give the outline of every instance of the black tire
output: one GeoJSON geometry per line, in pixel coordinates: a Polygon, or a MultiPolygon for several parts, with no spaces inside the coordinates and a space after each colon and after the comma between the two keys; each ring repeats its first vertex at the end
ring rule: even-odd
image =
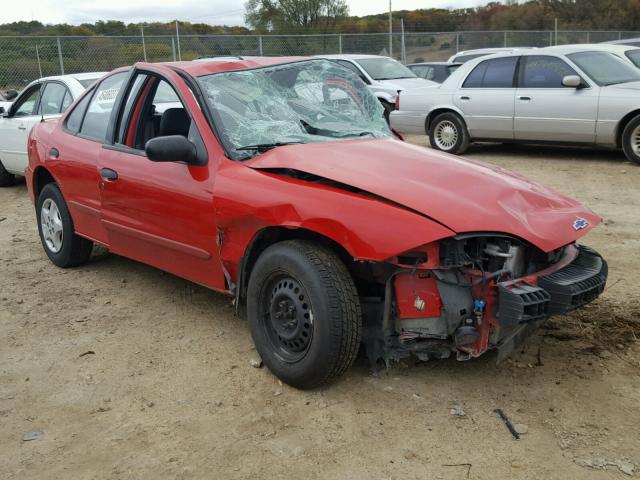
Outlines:
{"type": "Polygon", "coordinates": [[[637,164],[640,164],[640,114],[631,120],[626,126],[623,131],[622,138],[622,148],[624,153],[628,160],[637,164]]]}
{"type": "Polygon", "coordinates": [[[0,187],[5,187],[13,185],[15,181],[15,175],[8,172],[3,165],[1,161],[0,162],[0,187]]]}
{"type": "Polygon", "coordinates": [[[362,323],[359,299],[354,282],[344,264],[333,251],[321,245],[305,241],[292,240],[275,244],[266,249],[258,259],[249,279],[247,299],[247,311],[251,333],[257,350],[265,364],[280,380],[296,388],[308,389],[317,387],[344,373],[352,364],[358,352],[361,336],[362,323]]]}
{"type": "MultiPolygon", "coordinates": [[[[75,234],[74,226],[65,201],[57,185],[53,183],[48,183],[42,190],[38,198],[36,210],[37,222],[41,241],[46,254],[53,263],[58,267],[65,268],[77,266],[87,262],[91,255],[93,242],[75,234]],[[51,224],[43,226],[43,207],[46,203],[48,207],[47,211],[51,210],[51,201],[54,204],[59,214],[55,216],[61,221],[61,246],[57,252],[52,243],[48,244],[43,229],[50,228],[54,228],[51,224]]],[[[50,235],[53,230],[49,230],[50,235]]]]}
{"type": "Polygon", "coordinates": [[[440,114],[431,122],[429,130],[429,138],[431,147],[438,150],[453,154],[461,154],[466,151],[470,143],[470,137],[464,121],[459,115],[450,112],[440,114]],[[449,129],[452,135],[452,139],[450,141],[450,145],[443,141],[441,136],[440,140],[435,137],[442,134],[441,129],[449,129]]]}
{"type": "Polygon", "coordinates": [[[395,106],[384,100],[379,100],[382,105],[384,109],[383,115],[388,124],[389,124],[390,120],[390,114],[395,108],[395,106]]]}

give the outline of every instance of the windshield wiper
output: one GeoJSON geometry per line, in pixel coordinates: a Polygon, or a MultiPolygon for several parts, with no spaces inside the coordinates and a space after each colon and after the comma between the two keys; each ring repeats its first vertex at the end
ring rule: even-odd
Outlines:
{"type": "Polygon", "coordinates": [[[310,134],[313,135],[323,136],[337,138],[343,138],[356,136],[357,137],[369,135],[374,136],[373,132],[367,131],[339,131],[317,127],[314,126],[303,120],[299,120],[305,130],[310,134]]]}
{"type": "Polygon", "coordinates": [[[244,146],[235,148],[235,150],[241,151],[248,150],[252,150],[260,152],[265,152],[272,149],[277,147],[295,144],[301,144],[304,142],[296,141],[292,141],[288,142],[280,142],[266,143],[251,145],[244,146]]]}

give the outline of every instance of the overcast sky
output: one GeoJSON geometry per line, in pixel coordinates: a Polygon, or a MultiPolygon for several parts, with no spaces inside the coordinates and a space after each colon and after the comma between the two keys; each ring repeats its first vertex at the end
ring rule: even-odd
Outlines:
{"type": "MultiPolygon", "coordinates": [[[[130,24],[147,21],[165,21],[176,19],[213,24],[240,25],[244,23],[244,0],[109,0],[102,2],[93,2],[85,0],[21,0],[4,6],[0,15],[0,23],[22,20],[38,20],[44,23],[64,23],[79,24],[85,22],[92,23],[98,20],[120,20],[130,24]]],[[[393,10],[441,7],[464,7],[475,6],[486,3],[486,1],[470,0],[393,0],[393,10]]],[[[351,14],[360,16],[388,11],[388,0],[347,0],[351,14]]]]}

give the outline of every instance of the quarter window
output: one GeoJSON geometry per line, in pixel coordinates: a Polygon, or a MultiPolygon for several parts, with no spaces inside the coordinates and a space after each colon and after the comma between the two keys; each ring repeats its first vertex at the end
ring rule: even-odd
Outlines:
{"type": "Polygon", "coordinates": [[[82,123],[82,120],[88,104],[92,96],[92,92],[89,92],[81,99],[73,110],[68,116],[66,120],[66,128],[73,133],[78,133],[79,130],[82,123]]]}
{"type": "Polygon", "coordinates": [[[519,86],[522,88],[563,88],[562,81],[563,77],[570,75],[578,75],[566,62],[557,57],[547,56],[524,56],[521,69],[519,86]]]}
{"type": "Polygon", "coordinates": [[[463,88],[513,88],[516,65],[519,57],[506,57],[483,61],[479,64],[475,68],[467,78],[463,84],[463,88]]]}
{"type": "Polygon", "coordinates": [[[107,78],[96,87],[95,91],[83,120],[80,130],[80,134],[99,141],[104,142],[112,110],[119,92],[128,73],[122,72],[113,75],[107,78]]]}

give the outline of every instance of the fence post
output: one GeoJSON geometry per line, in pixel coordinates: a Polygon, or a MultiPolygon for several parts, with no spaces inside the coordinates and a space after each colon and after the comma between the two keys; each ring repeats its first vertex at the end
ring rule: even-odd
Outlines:
{"type": "Polygon", "coordinates": [[[339,34],[338,39],[339,50],[339,54],[342,54],[342,36],[343,35],[339,34]]]}
{"type": "Polygon", "coordinates": [[[550,31],[549,46],[553,46],[553,31],[550,31]]]}
{"type": "Polygon", "coordinates": [[[180,42],[179,31],[178,22],[177,19],[175,23],[176,27],[176,36],[177,48],[178,60],[181,61],[181,51],[180,42]]]}
{"type": "Polygon", "coordinates": [[[259,35],[258,38],[258,46],[259,56],[263,56],[263,39],[262,35],[259,35]]]}
{"type": "Polygon", "coordinates": [[[60,38],[58,35],[57,40],[57,44],[59,60],[61,76],[65,74],[64,68],[64,64],[63,60],[61,42],[60,43],[60,38]]]}
{"type": "Polygon", "coordinates": [[[590,33],[588,30],[586,33],[586,43],[590,43],[590,33]]]}
{"type": "Polygon", "coordinates": [[[141,24],[140,28],[141,30],[141,34],[143,53],[143,57],[145,62],[147,62],[147,55],[145,41],[143,26],[141,24]]]}
{"type": "Polygon", "coordinates": [[[458,33],[456,33],[456,53],[460,52],[459,51],[460,39],[460,34],[458,33]]]}
{"type": "Polygon", "coordinates": [[[37,44],[35,45],[37,61],[39,74],[40,78],[44,77],[43,76],[42,71],[38,45],[37,44]]]}
{"type": "Polygon", "coordinates": [[[621,40],[622,38],[622,33],[620,30],[618,33],[618,40],[621,40]]]}
{"type": "Polygon", "coordinates": [[[177,61],[176,52],[175,38],[171,37],[172,51],[173,56],[173,60],[174,62],[177,61]]]}
{"type": "Polygon", "coordinates": [[[505,29],[504,34],[504,39],[503,41],[505,49],[507,46],[507,32],[505,29]]]}
{"type": "Polygon", "coordinates": [[[401,18],[401,62],[405,64],[406,64],[406,59],[405,40],[405,34],[404,27],[403,18],[401,18]]]}

